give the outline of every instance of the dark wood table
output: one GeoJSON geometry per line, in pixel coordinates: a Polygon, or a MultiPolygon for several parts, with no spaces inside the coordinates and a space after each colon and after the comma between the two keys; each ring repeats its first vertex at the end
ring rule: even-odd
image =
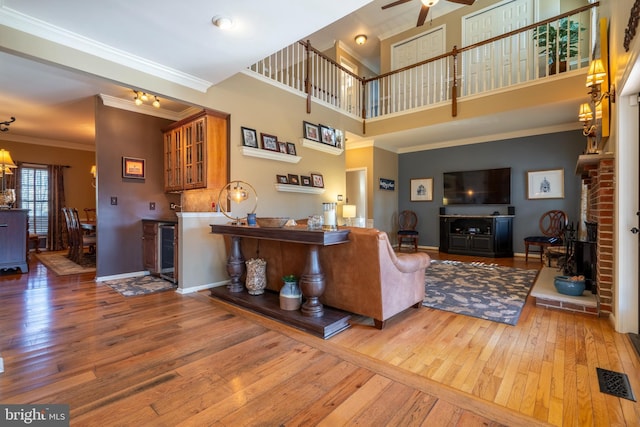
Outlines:
{"type": "MultiPolygon", "coordinates": [[[[227,262],[227,271],[232,281],[227,287],[224,296],[219,288],[211,288],[211,295],[224,298],[229,301],[251,308],[276,319],[283,320],[326,338],[348,327],[348,314],[322,305],[319,300],[325,290],[325,278],[319,258],[319,247],[348,243],[349,229],[339,229],[334,231],[322,230],[308,230],[304,227],[263,228],[256,226],[210,224],[212,233],[231,236],[231,247],[227,262]],[[262,298],[248,297],[243,294],[244,286],[240,279],[245,271],[245,259],[241,249],[241,241],[242,237],[298,243],[308,246],[308,252],[304,272],[300,279],[300,287],[305,300],[301,308],[301,313],[274,309],[273,303],[264,303],[262,298]]],[[[265,298],[270,298],[268,291],[265,298]]]]}

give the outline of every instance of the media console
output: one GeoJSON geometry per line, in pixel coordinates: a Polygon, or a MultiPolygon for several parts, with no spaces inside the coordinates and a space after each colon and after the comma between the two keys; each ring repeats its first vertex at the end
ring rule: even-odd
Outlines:
{"type": "Polygon", "coordinates": [[[446,253],[468,255],[474,255],[490,257],[513,257],[513,215],[479,215],[475,216],[463,215],[440,215],[440,245],[439,250],[446,253]]]}

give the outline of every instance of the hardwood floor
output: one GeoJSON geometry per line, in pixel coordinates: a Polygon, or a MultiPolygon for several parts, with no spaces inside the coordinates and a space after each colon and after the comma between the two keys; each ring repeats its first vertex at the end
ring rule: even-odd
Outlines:
{"type": "MultiPolygon", "coordinates": [[[[637,425],[640,418],[640,404],[599,392],[595,367],[627,373],[636,396],[640,395],[640,362],[625,335],[615,333],[606,319],[536,308],[530,298],[516,327],[425,308],[411,309],[388,321],[384,330],[373,329],[371,319],[354,316],[352,328],[326,341],[210,298],[207,292],[185,295],[169,292],[126,298],[104,285],[93,283],[93,275],[55,276],[34,258],[29,274],[0,273],[0,355],[4,360],[5,373],[0,374],[0,403],[69,403],[71,410],[71,425],[222,425],[402,425],[545,425],[582,426],[637,425]]],[[[477,259],[524,268],[539,268],[539,261],[477,259]]],[[[454,257],[468,262],[474,258],[454,257]]]]}

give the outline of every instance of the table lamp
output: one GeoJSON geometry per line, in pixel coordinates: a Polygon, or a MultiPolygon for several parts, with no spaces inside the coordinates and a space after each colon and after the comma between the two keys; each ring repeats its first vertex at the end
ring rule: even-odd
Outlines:
{"type": "Polygon", "coordinates": [[[343,211],[342,215],[344,219],[345,218],[347,222],[347,226],[351,226],[352,224],[352,218],[356,218],[356,205],[345,204],[344,206],[343,204],[343,211]]]}

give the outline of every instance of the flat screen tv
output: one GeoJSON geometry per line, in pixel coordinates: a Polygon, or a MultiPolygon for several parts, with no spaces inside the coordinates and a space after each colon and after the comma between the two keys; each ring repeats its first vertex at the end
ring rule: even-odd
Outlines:
{"type": "Polygon", "coordinates": [[[451,172],[443,173],[444,182],[443,205],[467,204],[510,204],[511,176],[511,168],[451,172]]]}

